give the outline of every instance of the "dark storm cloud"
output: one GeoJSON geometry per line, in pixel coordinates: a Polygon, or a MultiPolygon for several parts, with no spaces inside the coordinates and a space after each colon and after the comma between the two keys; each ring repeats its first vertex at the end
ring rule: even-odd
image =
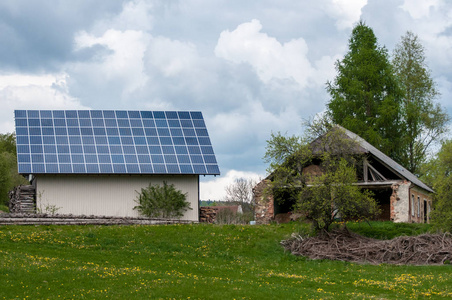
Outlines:
{"type": "Polygon", "coordinates": [[[64,62],[82,58],[73,54],[74,33],[83,28],[89,28],[100,17],[110,14],[114,14],[121,10],[122,2],[106,0],[94,1],[30,1],[12,0],[0,2],[0,49],[0,68],[3,72],[10,71],[32,72],[37,71],[54,71],[59,69],[64,62]]]}

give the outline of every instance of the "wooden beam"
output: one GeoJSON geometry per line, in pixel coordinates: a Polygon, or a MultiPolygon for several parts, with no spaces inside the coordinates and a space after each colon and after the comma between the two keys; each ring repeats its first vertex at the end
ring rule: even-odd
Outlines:
{"type": "MultiPolygon", "coordinates": [[[[386,181],[387,179],[373,167],[373,166],[369,164],[369,166],[371,170],[372,177],[374,178],[372,171],[376,173],[378,176],[379,177],[383,180],[386,181]]],[[[375,182],[375,179],[374,180],[375,182]]]]}
{"type": "Polygon", "coordinates": [[[364,158],[363,161],[363,168],[364,182],[368,182],[368,166],[369,164],[366,158],[364,158]]]}

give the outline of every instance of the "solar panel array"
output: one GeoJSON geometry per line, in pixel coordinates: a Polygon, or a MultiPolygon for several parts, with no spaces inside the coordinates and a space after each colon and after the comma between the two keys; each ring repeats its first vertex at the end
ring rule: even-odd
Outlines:
{"type": "Polygon", "coordinates": [[[74,110],[15,110],[15,117],[18,169],[20,174],[72,174],[76,173],[93,174],[185,174],[216,175],[220,174],[216,159],[201,112],[183,111],[152,111],[74,110]]]}

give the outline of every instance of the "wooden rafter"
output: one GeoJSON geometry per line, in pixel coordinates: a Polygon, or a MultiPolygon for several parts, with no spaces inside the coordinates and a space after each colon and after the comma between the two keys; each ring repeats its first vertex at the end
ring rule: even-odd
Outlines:
{"type": "Polygon", "coordinates": [[[364,159],[363,161],[364,181],[364,182],[368,182],[369,180],[369,173],[372,178],[372,181],[387,181],[387,179],[370,164],[369,163],[367,159],[364,159]]]}

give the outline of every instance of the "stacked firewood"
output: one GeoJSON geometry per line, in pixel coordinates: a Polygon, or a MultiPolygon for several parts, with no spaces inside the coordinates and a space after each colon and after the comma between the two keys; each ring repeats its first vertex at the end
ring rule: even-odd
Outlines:
{"type": "Polygon", "coordinates": [[[174,224],[185,224],[194,223],[191,221],[173,219],[175,220],[167,219],[154,219],[143,217],[127,217],[105,216],[68,215],[56,214],[30,213],[32,214],[22,213],[11,213],[7,214],[0,214],[0,225],[151,225],[174,224]]]}
{"type": "Polygon", "coordinates": [[[16,187],[11,191],[9,193],[9,199],[10,197],[9,205],[9,209],[10,213],[36,213],[35,206],[36,208],[35,201],[35,187],[31,185],[21,185],[16,187]]]}
{"type": "Polygon", "coordinates": [[[242,213],[242,209],[240,205],[232,205],[230,206],[206,206],[200,207],[200,216],[199,218],[200,222],[211,223],[215,223],[216,219],[217,221],[217,216],[218,212],[226,210],[231,212],[230,213],[234,215],[242,213]]]}
{"type": "Polygon", "coordinates": [[[216,216],[218,209],[212,206],[203,206],[205,207],[200,207],[200,222],[209,223],[214,223],[216,218],[216,216]]]}

